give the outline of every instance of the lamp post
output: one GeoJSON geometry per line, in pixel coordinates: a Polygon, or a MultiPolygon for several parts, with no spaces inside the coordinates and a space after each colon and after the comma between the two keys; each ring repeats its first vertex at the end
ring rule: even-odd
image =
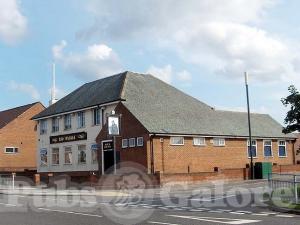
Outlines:
{"type": "Polygon", "coordinates": [[[246,88],[247,104],[248,120],[249,137],[250,155],[250,177],[253,181],[254,177],[254,172],[253,159],[252,142],[251,124],[250,111],[249,97],[248,82],[248,75],[246,71],[245,74],[245,84],[246,88]]]}

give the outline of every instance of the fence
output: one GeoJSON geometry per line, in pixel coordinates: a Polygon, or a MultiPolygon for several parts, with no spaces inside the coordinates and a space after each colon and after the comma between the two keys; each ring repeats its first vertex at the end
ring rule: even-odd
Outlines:
{"type": "Polygon", "coordinates": [[[269,181],[269,186],[273,192],[273,194],[275,190],[286,190],[292,193],[290,196],[286,196],[286,194],[283,198],[297,204],[300,202],[300,175],[292,174],[287,174],[271,173],[273,174],[269,174],[268,183],[269,181]]]}
{"type": "Polygon", "coordinates": [[[14,185],[15,181],[14,183],[15,175],[13,174],[1,174],[0,177],[0,188],[13,188],[14,190],[15,183],[14,185]]]}

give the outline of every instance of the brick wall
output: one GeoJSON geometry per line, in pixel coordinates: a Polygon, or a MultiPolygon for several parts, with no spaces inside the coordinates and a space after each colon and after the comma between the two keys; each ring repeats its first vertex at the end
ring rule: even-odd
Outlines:
{"type": "MultiPolygon", "coordinates": [[[[247,155],[246,139],[226,139],[226,147],[214,147],[210,138],[206,138],[206,146],[193,146],[193,137],[185,137],[184,146],[174,146],[170,145],[170,137],[156,137],[153,139],[154,151],[154,163],[155,171],[160,171],[164,173],[182,173],[213,172],[215,167],[219,167],[221,169],[226,169],[245,168],[247,163],[250,161],[247,155]],[[160,138],[163,138],[163,143],[160,142],[160,138]]],[[[276,163],[279,165],[292,165],[294,160],[293,151],[293,142],[287,142],[287,157],[283,158],[278,158],[278,145],[276,140],[272,141],[273,157],[267,158],[263,156],[263,140],[257,140],[257,153],[258,157],[253,162],[269,162],[276,163]]]]}
{"type": "Polygon", "coordinates": [[[297,134],[297,139],[295,143],[295,160],[297,164],[300,164],[300,134],[297,134]]]}
{"type": "MultiPolygon", "coordinates": [[[[119,103],[116,108],[115,111],[117,115],[121,115],[121,131],[120,136],[116,138],[117,142],[116,146],[118,151],[120,152],[120,158],[121,162],[134,162],[139,164],[147,168],[148,164],[147,159],[147,147],[149,144],[149,136],[147,130],[143,126],[132,114],[122,103],[119,103]],[[122,139],[136,138],[138,137],[143,137],[144,141],[143,147],[130,147],[122,149],[122,139]]],[[[101,145],[101,141],[111,139],[108,135],[107,122],[96,139],[98,144],[101,145]]],[[[99,161],[100,169],[102,161],[101,156],[103,154],[99,154],[99,161]]],[[[99,149],[99,153],[101,153],[101,149],[99,149]]]]}
{"type": "Polygon", "coordinates": [[[30,119],[35,115],[42,111],[44,108],[43,104],[37,103],[21,115],[6,126],[0,130],[0,171],[4,172],[19,171],[24,171],[24,169],[32,169],[36,170],[36,159],[37,143],[37,139],[36,122],[30,119]],[[19,147],[19,153],[15,154],[5,154],[4,151],[5,147],[19,147]]]}

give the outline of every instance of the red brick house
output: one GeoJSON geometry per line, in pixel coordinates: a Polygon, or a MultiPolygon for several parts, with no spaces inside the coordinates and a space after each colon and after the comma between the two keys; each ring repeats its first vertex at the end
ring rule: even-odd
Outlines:
{"type": "Polygon", "coordinates": [[[36,122],[31,120],[32,117],[43,110],[44,110],[44,106],[40,102],[34,103],[3,111],[0,112],[0,173],[7,173],[16,172],[20,174],[24,172],[36,172],[36,160],[37,138],[36,122]]]}

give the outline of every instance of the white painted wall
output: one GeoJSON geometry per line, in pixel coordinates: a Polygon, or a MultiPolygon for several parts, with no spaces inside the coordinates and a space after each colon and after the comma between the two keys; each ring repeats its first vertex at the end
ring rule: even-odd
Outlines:
{"type": "MultiPolygon", "coordinates": [[[[102,128],[102,124],[98,126],[93,125],[93,109],[85,110],[85,128],[78,129],[77,118],[77,113],[72,113],[72,129],[64,131],[64,121],[63,116],[60,116],[59,125],[59,132],[52,133],[52,119],[50,118],[47,119],[47,133],[40,135],[40,123],[38,123],[38,139],[37,160],[37,168],[38,172],[60,172],[83,171],[98,171],[98,163],[94,164],[92,162],[92,155],[91,146],[96,143],[96,138],[101,130],[102,128]],[[78,132],[87,132],[87,140],[81,141],[70,142],[55,144],[50,144],[50,136],[54,136],[74,133],[78,132]],[[78,164],[78,146],[83,144],[87,145],[86,146],[86,164],[78,164]],[[64,152],[64,147],[71,146],[72,148],[72,165],[65,165],[64,152]],[[40,153],[40,149],[44,149],[43,148],[47,149],[48,155],[48,166],[41,166],[40,153]],[[59,161],[59,165],[52,165],[52,148],[59,148],[59,161]]],[[[106,124],[106,115],[108,115],[116,108],[116,104],[106,106],[103,115],[106,124]]]]}

